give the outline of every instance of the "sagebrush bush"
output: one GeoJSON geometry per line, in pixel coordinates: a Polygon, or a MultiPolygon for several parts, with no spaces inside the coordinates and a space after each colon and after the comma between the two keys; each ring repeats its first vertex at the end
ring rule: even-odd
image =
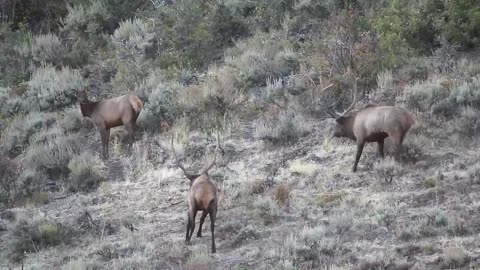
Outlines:
{"type": "Polygon", "coordinates": [[[254,122],[254,134],[256,138],[270,142],[274,144],[291,144],[296,142],[299,138],[305,134],[308,130],[303,118],[290,112],[281,112],[278,117],[264,117],[259,119],[254,122]]]}
{"type": "Polygon", "coordinates": [[[453,123],[455,131],[468,137],[468,138],[475,137],[480,131],[480,110],[476,108],[468,106],[469,107],[463,107],[460,109],[459,116],[453,120],[453,123]]]}
{"type": "Polygon", "coordinates": [[[102,32],[111,15],[103,1],[93,0],[86,4],[79,4],[67,7],[68,13],[66,17],[62,20],[63,28],[62,30],[68,33],[72,39],[86,38],[90,38],[102,32]]]}
{"type": "Polygon", "coordinates": [[[123,47],[129,50],[137,50],[140,54],[144,53],[145,48],[149,46],[154,37],[152,30],[152,26],[150,24],[139,18],[134,19],[130,19],[122,22],[121,21],[118,27],[115,31],[112,36],[112,43],[118,47],[123,47]]]}
{"type": "Polygon", "coordinates": [[[47,247],[58,245],[66,240],[63,227],[59,224],[45,218],[35,217],[29,217],[29,218],[21,216],[17,218],[17,219],[9,232],[11,235],[9,244],[11,255],[11,260],[16,261],[22,257],[25,252],[37,252],[47,247]]]}
{"type": "Polygon", "coordinates": [[[477,108],[480,108],[480,77],[477,76],[472,78],[468,81],[464,81],[463,83],[458,85],[451,90],[449,99],[455,104],[458,105],[469,106],[477,108]]]}
{"type": "Polygon", "coordinates": [[[60,71],[51,65],[46,65],[35,70],[29,83],[29,89],[24,93],[25,101],[24,111],[32,111],[36,110],[45,111],[55,111],[71,105],[76,101],[76,91],[84,88],[85,82],[79,70],[70,69],[69,67],[63,67],[60,71]]]}
{"type": "Polygon", "coordinates": [[[97,187],[101,181],[105,179],[105,166],[99,156],[86,151],[79,155],[74,157],[70,160],[68,164],[68,168],[70,172],[70,179],[68,185],[70,191],[89,191],[97,187]]]}
{"type": "Polygon", "coordinates": [[[265,226],[274,223],[280,216],[280,212],[277,204],[272,198],[268,197],[257,197],[253,203],[253,208],[254,206],[256,216],[262,220],[265,226]]]}
{"type": "Polygon", "coordinates": [[[145,129],[159,131],[161,121],[163,120],[172,123],[177,115],[177,95],[181,85],[173,81],[167,81],[160,75],[152,73],[139,88],[139,91],[143,97],[144,101],[145,101],[143,110],[139,117],[138,122],[139,126],[145,129]]]}
{"type": "Polygon", "coordinates": [[[60,64],[64,58],[66,53],[66,50],[59,37],[51,33],[47,33],[49,34],[39,35],[34,37],[31,47],[33,58],[37,63],[50,63],[54,65],[60,64]]]}
{"type": "Polygon", "coordinates": [[[56,120],[56,115],[53,113],[32,112],[24,116],[19,116],[11,122],[2,134],[0,140],[0,144],[2,148],[2,152],[12,157],[16,157],[29,145],[33,135],[42,130],[52,127],[56,120]]]}
{"type": "Polygon", "coordinates": [[[437,77],[433,77],[426,81],[420,82],[416,82],[412,84],[405,87],[402,97],[399,97],[399,100],[404,101],[408,107],[409,107],[422,112],[428,112],[433,109],[434,110],[436,105],[441,104],[442,101],[449,97],[450,93],[450,89],[446,87],[442,83],[442,78],[437,77]]]}
{"type": "Polygon", "coordinates": [[[266,34],[258,34],[252,38],[238,43],[235,48],[228,50],[225,59],[226,65],[234,68],[239,76],[240,89],[247,90],[254,86],[265,85],[268,78],[276,78],[289,75],[294,72],[299,68],[299,56],[289,47],[291,46],[287,40],[283,40],[279,37],[273,34],[269,36],[266,34]]]}
{"type": "Polygon", "coordinates": [[[65,134],[57,127],[41,132],[35,135],[31,143],[24,154],[24,164],[39,171],[45,171],[50,177],[57,178],[61,176],[69,175],[68,165],[71,159],[85,147],[85,138],[77,134],[65,134]]]}

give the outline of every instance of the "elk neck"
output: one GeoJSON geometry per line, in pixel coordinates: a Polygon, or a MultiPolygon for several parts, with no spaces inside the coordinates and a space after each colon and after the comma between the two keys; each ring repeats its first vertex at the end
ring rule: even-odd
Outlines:
{"type": "Polygon", "coordinates": [[[356,118],[356,114],[352,114],[352,115],[345,117],[344,124],[346,137],[352,139],[352,140],[356,140],[356,138],[354,130],[354,123],[356,118]]]}

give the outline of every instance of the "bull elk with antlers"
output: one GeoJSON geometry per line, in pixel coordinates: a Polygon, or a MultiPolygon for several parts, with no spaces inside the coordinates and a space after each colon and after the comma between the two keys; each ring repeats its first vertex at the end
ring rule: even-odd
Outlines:
{"type": "Polygon", "coordinates": [[[218,204],[217,193],[217,188],[209,176],[208,171],[215,165],[217,152],[219,148],[219,140],[217,136],[217,145],[214,158],[212,162],[197,174],[188,172],[180,162],[175,152],[173,141],[173,135],[172,137],[171,145],[173,154],[175,158],[175,164],[182,170],[184,174],[190,181],[190,187],[187,198],[188,202],[188,218],[186,232],[186,243],[189,244],[195,228],[195,219],[198,211],[202,211],[197,237],[201,237],[203,224],[206,217],[208,214],[210,217],[210,225],[212,237],[211,249],[213,254],[216,252],[216,248],[214,234],[215,224],[218,204]]]}
{"type": "Polygon", "coordinates": [[[395,145],[395,157],[398,159],[400,149],[406,134],[414,122],[412,114],[404,108],[395,106],[384,106],[368,105],[362,109],[356,112],[349,113],[355,106],[357,95],[357,80],[355,77],[353,85],[353,102],[342,114],[331,110],[332,105],[325,110],[336,120],[336,124],[333,135],[335,137],[345,137],[356,141],[357,145],[357,149],[355,161],[353,168],[353,172],[357,172],[357,166],[366,142],[378,142],[378,154],[384,159],[384,142],[385,138],[390,137],[395,145]]]}
{"type": "Polygon", "coordinates": [[[80,103],[80,108],[83,116],[91,118],[95,124],[101,135],[102,151],[102,155],[104,159],[108,159],[108,148],[110,133],[110,128],[121,126],[123,125],[127,130],[129,137],[129,150],[130,152],[134,139],[134,134],[136,126],[136,121],[143,107],[142,101],[135,95],[125,95],[99,101],[91,101],[88,99],[85,91],[79,91],[78,96],[80,103]]]}

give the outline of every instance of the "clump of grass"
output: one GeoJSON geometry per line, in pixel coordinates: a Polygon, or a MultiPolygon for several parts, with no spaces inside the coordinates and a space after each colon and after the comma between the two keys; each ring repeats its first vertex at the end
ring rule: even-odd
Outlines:
{"type": "Polygon", "coordinates": [[[299,174],[301,175],[310,176],[314,174],[319,170],[319,166],[313,163],[309,163],[303,162],[300,160],[296,160],[292,162],[291,162],[289,166],[289,169],[291,173],[299,174]]]}
{"type": "Polygon", "coordinates": [[[325,193],[321,193],[318,197],[318,204],[323,207],[328,206],[337,205],[342,201],[346,194],[343,192],[323,192],[325,193]]]}
{"type": "Polygon", "coordinates": [[[185,265],[185,269],[188,270],[206,270],[211,269],[215,266],[214,265],[213,259],[209,256],[207,252],[203,251],[194,251],[189,257],[185,265]]]}
{"type": "Polygon", "coordinates": [[[273,195],[274,200],[280,205],[287,206],[289,203],[290,195],[290,191],[288,185],[285,183],[280,183],[274,188],[273,195]]]}
{"type": "Polygon", "coordinates": [[[429,176],[425,178],[424,182],[424,186],[428,188],[435,188],[438,184],[438,177],[436,176],[429,176]]]}

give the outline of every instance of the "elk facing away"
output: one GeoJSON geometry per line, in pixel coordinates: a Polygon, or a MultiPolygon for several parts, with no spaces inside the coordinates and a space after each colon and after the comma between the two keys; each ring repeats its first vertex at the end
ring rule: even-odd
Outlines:
{"type": "Polygon", "coordinates": [[[78,95],[80,102],[81,111],[83,116],[91,118],[94,122],[101,135],[102,151],[102,155],[104,159],[108,159],[108,148],[110,133],[110,128],[121,126],[123,125],[127,130],[129,137],[129,150],[130,152],[134,139],[134,134],[136,126],[136,121],[143,107],[142,101],[135,95],[125,95],[99,101],[89,101],[85,91],[80,91],[78,95]]]}
{"type": "Polygon", "coordinates": [[[202,211],[197,237],[201,237],[202,227],[206,216],[209,215],[211,224],[210,223],[212,242],[211,246],[212,254],[216,252],[214,233],[215,223],[218,205],[217,192],[217,188],[208,174],[208,171],[215,165],[218,146],[218,139],[217,142],[217,147],[215,150],[215,156],[212,162],[207,166],[198,174],[189,173],[181,163],[176,155],[173,143],[173,136],[172,139],[172,151],[174,155],[176,165],[182,170],[184,174],[190,181],[190,187],[187,198],[188,204],[188,219],[186,231],[186,243],[189,244],[195,228],[195,219],[198,211],[202,211]]]}
{"type": "Polygon", "coordinates": [[[383,106],[369,105],[362,109],[356,112],[349,113],[353,108],[356,102],[357,84],[355,79],[354,86],[354,99],[351,105],[341,114],[327,110],[328,113],[335,118],[336,124],[333,137],[346,137],[356,141],[357,145],[357,151],[355,161],[352,172],[356,172],[358,163],[364,147],[365,142],[378,142],[378,154],[384,159],[384,142],[385,138],[390,137],[394,143],[395,149],[395,157],[398,159],[400,149],[406,134],[414,122],[412,114],[404,108],[393,106],[383,106]]]}

